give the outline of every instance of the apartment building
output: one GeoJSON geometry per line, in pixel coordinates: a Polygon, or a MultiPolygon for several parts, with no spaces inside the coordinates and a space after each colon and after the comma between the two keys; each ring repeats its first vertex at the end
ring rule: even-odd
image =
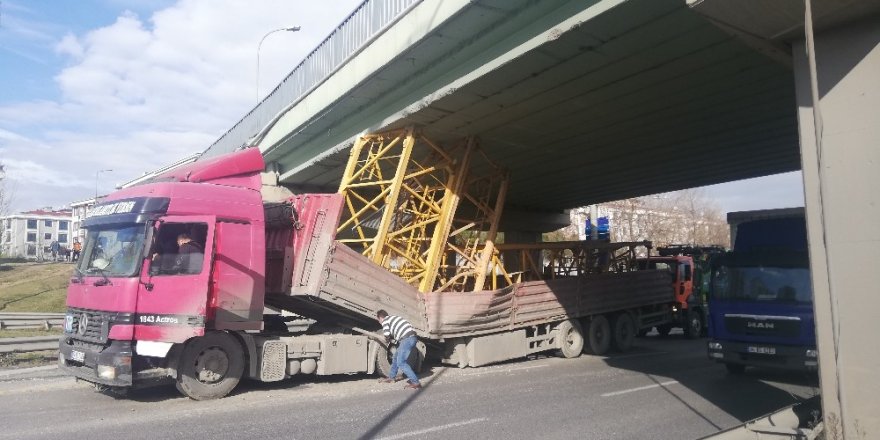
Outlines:
{"type": "Polygon", "coordinates": [[[53,241],[57,241],[62,247],[70,248],[73,242],[71,210],[54,210],[47,208],[0,217],[0,252],[3,256],[16,257],[22,257],[30,259],[43,259],[47,257],[48,248],[53,241]]]}

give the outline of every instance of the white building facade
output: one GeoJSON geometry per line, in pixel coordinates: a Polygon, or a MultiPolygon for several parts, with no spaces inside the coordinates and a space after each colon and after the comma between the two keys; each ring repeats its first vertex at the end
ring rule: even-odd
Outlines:
{"type": "Polygon", "coordinates": [[[0,218],[0,253],[6,257],[19,257],[38,260],[49,258],[47,251],[52,242],[56,241],[64,248],[71,248],[73,242],[71,210],[48,210],[36,210],[7,216],[0,218]]]}

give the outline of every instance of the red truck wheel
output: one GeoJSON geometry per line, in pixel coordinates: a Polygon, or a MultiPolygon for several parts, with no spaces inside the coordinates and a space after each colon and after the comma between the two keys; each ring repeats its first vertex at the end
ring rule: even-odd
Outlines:
{"type": "Polygon", "coordinates": [[[702,337],[702,331],[704,326],[703,322],[702,313],[700,310],[688,310],[686,314],[685,313],[687,322],[685,323],[684,332],[686,339],[696,339],[702,337]]]}
{"type": "Polygon", "coordinates": [[[211,332],[203,336],[190,341],[183,350],[178,366],[177,388],[183,394],[195,400],[207,400],[220,398],[226,396],[238,383],[244,370],[244,354],[240,343],[232,336],[223,332],[211,332]]]}

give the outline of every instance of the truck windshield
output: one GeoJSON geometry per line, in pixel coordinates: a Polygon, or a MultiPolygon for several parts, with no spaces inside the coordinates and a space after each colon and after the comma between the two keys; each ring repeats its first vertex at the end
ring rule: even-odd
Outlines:
{"type": "Polygon", "coordinates": [[[733,267],[721,266],[714,272],[712,294],[716,299],[787,303],[810,303],[812,299],[810,272],[808,268],[774,267],[733,267]]]}
{"type": "Polygon", "coordinates": [[[83,249],[82,255],[76,269],[85,274],[100,274],[104,276],[129,277],[135,276],[140,268],[141,257],[143,257],[146,228],[145,224],[131,224],[127,225],[113,225],[106,227],[90,228],[83,249]]]}

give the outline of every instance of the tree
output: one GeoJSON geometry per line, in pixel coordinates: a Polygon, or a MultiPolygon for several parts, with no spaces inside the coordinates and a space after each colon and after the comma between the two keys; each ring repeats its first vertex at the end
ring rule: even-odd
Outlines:
{"type": "Polygon", "coordinates": [[[656,247],[671,244],[714,245],[727,246],[729,241],[727,226],[720,208],[706,196],[705,191],[701,189],[689,189],[680,191],[609,202],[601,205],[602,215],[608,215],[611,221],[611,233],[613,241],[634,241],[651,240],[656,247]]]}

